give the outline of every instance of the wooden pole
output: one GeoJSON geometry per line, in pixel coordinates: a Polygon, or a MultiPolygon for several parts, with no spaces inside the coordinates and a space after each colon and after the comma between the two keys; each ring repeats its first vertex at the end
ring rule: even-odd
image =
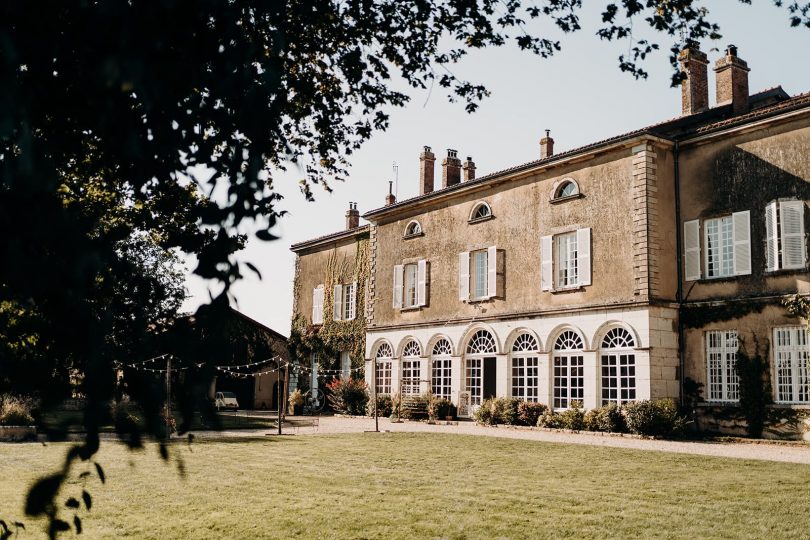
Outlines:
{"type": "Polygon", "coordinates": [[[282,394],[284,390],[283,386],[280,382],[279,378],[281,374],[281,367],[279,362],[277,360],[277,368],[276,372],[277,376],[277,415],[278,431],[278,435],[282,435],[282,394]]]}
{"type": "Polygon", "coordinates": [[[378,410],[377,387],[377,381],[376,377],[377,371],[377,359],[375,354],[373,361],[373,369],[372,378],[374,390],[373,394],[374,396],[374,406],[375,428],[375,432],[379,432],[378,410]]]}
{"type": "Polygon", "coordinates": [[[171,357],[170,355],[166,357],[167,361],[166,374],[166,437],[168,440],[171,436],[170,420],[171,414],[171,357]]]}

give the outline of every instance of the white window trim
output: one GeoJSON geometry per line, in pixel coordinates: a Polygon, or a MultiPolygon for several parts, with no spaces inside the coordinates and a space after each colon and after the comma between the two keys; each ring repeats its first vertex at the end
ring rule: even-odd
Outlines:
{"type": "Polygon", "coordinates": [[[459,266],[458,270],[459,288],[459,299],[464,302],[476,302],[485,301],[498,296],[500,293],[498,283],[498,264],[502,259],[502,255],[498,253],[497,246],[490,246],[485,248],[462,252],[459,255],[459,266]],[[473,296],[475,292],[476,276],[474,272],[473,264],[475,260],[474,254],[482,252],[486,254],[486,267],[484,275],[481,280],[486,284],[484,296],[473,296]]]}
{"type": "Polygon", "coordinates": [[[344,284],[340,283],[335,284],[333,288],[333,321],[346,321],[355,319],[357,310],[357,282],[344,284]],[[347,304],[346,291],[349,295],[347,304]]]}
{"type": "Polygon", "coordinates": [[[323,310],[324,286],[321,284],[313,289],[312,323],[313,324],[323,324],[323,310]]]}
{"type": "Polygon", "coordinates": [[[785,404],[810,404],[810,388],[808,388],[808,380],[810,380],[810,368],[808,358],[810,354],[810,338],[807,334],[807,328],[799,326],[774,327],[772,336],[773,358],[772,375],[774,398],[774,403],[785,404]],[[780,368],[783,363],[787,365],[791,395],[789,399],[782,395],[780,380],[780,368]],[[777,332],[788,332],[791,340],[797,342],[799,332],[805,332],[804,344],[793,343],[780,347],[777,332]],[[784,360],[780,360],[779,355],[785,355],[784,360]]]}
{"type": "Polygon", "coordinates": [[[468,223],[475,223],[488,220],[494,217],[491,206],[484,201],[478,201],[473,207],[469,215],[468,223]],[[475,214],[483,207],[487,208],[487,214],[484,216],[475,217],[475,214]]]}
{"type": "Polygon", "coordinates": [[[684,257],[684,281],[727,279],[737,276],[750,275],[752,271],[751,258],[751,245],[750,210],[723,215],[715,216],[710,218],[685,221],[683,225],[684,257]],[[731,222],[732,237],[731,242],[732,247],[731,260],[732,269],[730,274],[708,276],[709,261],[708,256],[708,229],[706,222],[718,219],[729,218],[731,222]]]}
{"type": "Polygon", "coordinates": [[[736,372],[736,357],[739,346],[739,337],[736,330],[713,330],[705,332],[706,389],[706,398],[708,402],[735,403],[739,401],[739,382],[736,372]],[[720,388],[720,397],[712,397],[712,388],[715,381],[712,372],[711,354],[719,355],[719,372],[720,380],[716,382],[720,388]],[[712,336],[716,336],[721,345],[715,347],[711,347],[712,336]],[[729,344],[733,341],[734,345],[729,344]]]}
{"type": "Polygon", "coordinates": [[[807,268],[807,244],[804,224],[805,204],[803,200],[797,199],[771,201],[765,208],[766,230],[766,238],[765,242],[766,256],[766,272],[773,272],[783,270],[799,270],[807,268]],[[785,225],[786,221],[784,216],[789,213],[795,213],[790,221],[798,228],[790,231],[785,225]],[[794,250],[790,256],[787,250],[789,245],[794,247],[799,246],[798,254],[794,250]],[[791,258],[795,258],[799,261],[787,262],[791,258]]]}
{"type": "Polygon", "coordinates": [[[402,311],[422,308],[427,306],[429,298],[430,268],[430,264],[428,260],[421,259],[414,262],[394,266],[393,281],[393,297],[392,305],[393,309],[402,311]],[[416,275],[415,280],[416,294],[415,303],[411,305],[405,302],[407,293],[405,280],[407,267],[412,265],[416,267],[416,275]]]}

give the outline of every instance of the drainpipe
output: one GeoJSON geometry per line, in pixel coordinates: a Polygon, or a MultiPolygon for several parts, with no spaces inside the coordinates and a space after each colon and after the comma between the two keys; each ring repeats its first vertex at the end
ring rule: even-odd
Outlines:
{"type": "Polygon", "coordinates": [[[680,177],[679,172],[679,141],[675,140],[673,149],[674,165],[675,214],[676,220],[676,239],[677,283],[676,299],[678,306],[678,343],[679,365],[679,400],[682,406],[684,402],[685,343],[684,327],[682,315],[683,291],[683,233],[681,225],[680,177]]]}

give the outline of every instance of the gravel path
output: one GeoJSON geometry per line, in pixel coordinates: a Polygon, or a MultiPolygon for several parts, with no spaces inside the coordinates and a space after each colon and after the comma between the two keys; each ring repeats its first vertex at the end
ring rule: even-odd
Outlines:
{"type": "MultiPolygon", "coordinates": [[[[421,422],[392,423],[386,418],[380,418],[379,423],[380,431],[399,432],[424,432],[475,435],[539,441],[557,443],[574,444],[692,454],[731,458],[810,464],[810,446],[758,443],[672,441],[643,439],[627,436],[563,432],[503,427],[484,427],[471,422],[460,422],[456,425],[431,425],[421,422]]],[[[359,418],[321,417],[317,426],[307,425],[312,419],[299,417],[289,420],[303,425],[283,428],[283,433],[289,435],[356,433],[374,430],[374,419],[359,418]]],[[[204,432],[196,435],[203,438],[229,436],[241,437],[274,435],[276,431],[272,430],[261,430],[218,432],[204,432]]]]}

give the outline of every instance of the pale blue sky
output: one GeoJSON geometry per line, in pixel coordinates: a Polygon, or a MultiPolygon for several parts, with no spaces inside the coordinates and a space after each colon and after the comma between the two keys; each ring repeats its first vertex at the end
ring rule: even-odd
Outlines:
{"type": "MultiPolygon", "coordinates": [[[[663,50],[649,57],[645,65],[650,78],[637,81],[617,68],[617,56],[627,50],[627,44],[601,42],[593,35],[599,22],[594,11],[583,23],[583,31],[563,37],[563,51],[546,60],[510,47],[473,53],[453,72],[484,83],[492,94],[473,115],[467,114],[460,103],[450,104],[437,84],[431,93],[411,91],[412,101],[406,108],[392,111],[389,131],[375,134],[353,158],[350,181],[332,184],[332,195],[315,188],[316,203],[307,203],[297,188],[302,174],[292,170],[275,182],[275,186],[285,197],[279,207],[290,212],[275,229],[281,240],[263,242],[253,238],[238,258],[254,263],[264,275],[262,281],[251,275],[234,288],[239,310],[286,335],[291,323],[294,256],[288,249],[291,244],[344,229],[348,201],[357,201],[360,214],[383,205],[394,162],[399,165],[398,201],[418,195],[418,156],[424,144],[432,147],[437,156],[436,175],[440,182],[440,161],[449,147],[459,150],[459,157],[473,156],[479,176],[539,158],[539,140],[547,128],[555,140],[555,152],[561,152],[680,115],[680,90],[668,87],[671,74],[666,36],[657,36],[663,50]]],[[[730,0],[715,0],[706,3],[721,26],[723,40],[701,44],[709,56],[711,67],[729,42],[738,45],[738,55],[748,62],[751,93],[780,85],[791,95],[810,91],[810,29],[789,27],[786,10],[773,7],[771,0],[754,0],[751,7],[730,0]]],[[[193,276],[187,283],[191,296],[183,308],[189,311],[208,299],[207,284],[193,276]]],[[[714,76],[710,69],[710,102],[714,103],[714,76]]]]}

